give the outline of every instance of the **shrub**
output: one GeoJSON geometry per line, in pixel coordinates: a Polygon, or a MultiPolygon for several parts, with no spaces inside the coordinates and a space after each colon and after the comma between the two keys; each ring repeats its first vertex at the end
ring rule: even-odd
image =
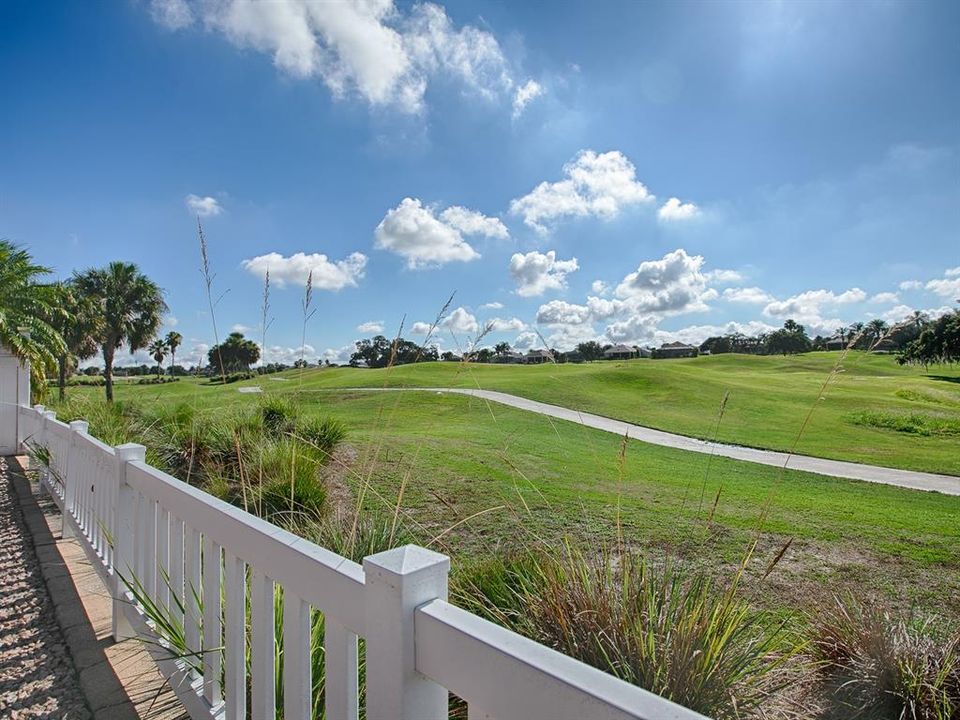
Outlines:
{"type": "Polygon", "coordinates": [[[208,381],[209,384],[228,384],[249,379],[256,377],[255,373],[247,371],[235,372],[222,375],[215,375],[210,377],[208,381]]]}
{"type": "Polygon", "coordinates": [[[292,433],[297,425],[298,412],[295,406],[285,398],[273,396],[264,399],[261,403],[258,410],[264,429],[273,436],[278,437],[292,433]]]}
{"type": "Polygon", "coordinates": [[[329,418],[313,418],[297,423],[293,433],[297,438],[325,454],[329,454],[334,448],[346,435],[346,427],[340,420],[329,418]]]}
{"type": "Polygon", "coordinates": [[[823,673],[835,686],[833,700],[849,718],[890,718],[894,720],[954,720],[960,716],[960,631],[946,638],[939,637],[931,621],[897,617],[878,606],[848,598],[836,598],[832,606],[818,609],[811,617],[811,647],[823,673]]]}
{"type": "Polygon", "coordinates": [[[249,468],[251,488],[255,488],[256,502],[261,516],[275,521],[298,516],[321,519],[326,498],[326,488],[317,476],[319,461],[316,453],[294,440],[283,439],[263,443],[256,465],[249,468]]]}
{"type": "Polygon", "coordinates": [[[960,419],[954,417],[929,413],[907,413],[903,414],[868,410],[850,414],[851,421],[859,425],[924,436],[940,435],[941,436],[960,435],[960,419]]]}
{"type": "Polygon", "coordinates": [[[802,649],[799,642],[787,631],[784,622],[770,622],[766,616],[752,610],[737,595],[739,573],[727,588],[719,586],[705,574],[694,574],[670,562],[656,569],[638,555],[602,553],[594,558],[569,549],[560,558],[543,557],[538,573],[522,564],[484,583],[490,598],[506,597],[509,611],[513,594],[519,594],[522,605],[518,612],[505,614],[515,618],[514,628],[570,656],[718,720],[749,716],[774,692],[787,684],[786,663],[802,649]]]}

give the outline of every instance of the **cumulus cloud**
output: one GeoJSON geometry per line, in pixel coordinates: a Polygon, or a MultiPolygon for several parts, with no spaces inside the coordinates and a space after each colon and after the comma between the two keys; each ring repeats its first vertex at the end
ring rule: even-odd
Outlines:
{"type": "Polygon", "coordinates": [[[555,251],[551,250],[546,253],[534,251],[525,254],[517,253],[512,255],[509,266],[509,271],[517,286],[516,293],[523,297],[539,296],[549,289],[561,290],[566,287],[566,275],[579,269],[577,258],[566,260],[557,260],[555,251]]]}
{"type": "Polygon", "coordinates": [[[960,277],[960,266],[959,266],[945,270],[945,276],[950,278],[955,277],[960,277]]]}
{"type": "Polygon", "coordinates": [[[520,333],[514,341],[512,345],[515,350],[525,350],[541,344],[539,337],[535,332],[529,331],[520,333]]]}
{"type": "Polygon", "coordinates": [[[506,96],[514,86],[510,67],[494,34],[470,25],[457,28],[440,5],[427,2],[400,9],[390,0],[370,0],[363,2],[313,2],[309,0],[272,0],[268,2],[225,0],[189,4],[181,0],[154,0],[151,9],[154,19],[170,28],[183,28],[199,19],[207,29],[220,33],[235,45],[268,54],[280,70],[297,78],[319,78],[336,98],[357,97],[374,106],[391,106],[407,113],[421,113],[428,84],[440,78],[455,81],[468,91],[489,98],[506,96]]]}
{"type": "Polygon", "coordinates": [[[506,332],[519,332],[526,329],[526,324],[518,318],[515,317],[507,319],[497,317],[484,322],[484,328],[489,327],[491,332],[495,332],[499,333],[506,332]]]}
{"type": "Polygon", "coordinates": [[[167,315],[164,319],[164,326],[167,327],[172,328],[176,327],[179,323],[178,317],[171,315],[167,315]]]}
{"type": "Polygon", "coordinates": [[[370,333],[379,334],[384,331],[385,325],[383,321],[367,321],[357,326],[357,331],[364,333],[370,333]]]}
{"type": "Polygon", "coordinates": [[[739,287],[735,288],[728,288],[723,291],[722,297],[729,302],[751,304],[767,304],[774,301],[774,297],[758,287],[739,287]]]}
{"type": "Polygon", "coordinates": [[[705,259],[698,255],[690,256],[681,248],[665,255],[659,260],[644,261],[616,287],[616,296],[629,300],[634,310],[644,312],[675,313],[706,309],[705,300],[715,297],[715,292],[708,294],[707,279],[701,269],[705,259]]]}
{"type": "Polygon", "coordinates": [[[431,329],[431,324],[426,322],[419,321],[412,324],[411,332],[416,335],[425,335],[429,333],[431,329]]]}
{"type": "Polygon", "coordinates": [[[542,86],[534,80],[530,79],[524,84],[516,89],[513,100],[513,116],[516,120],[523,113],[527,105],[535,99],[543,94],[544,90],[542,86]]]}
{"type": "Polygon", "coordinates": [[[823,317],[828,312],[835,313],[842,307],[864,302],[867,298],[867,294],[859,288],[853,288],[840,293],[836,293],[824,289],[807,291],[783,300],[776,300],[766,305],[763,310],[763,314],[769,317],[784,319],[792,319],[808,327],[811,333],[824,334],[832,332],[842,321],[836,317],[823,317]]]}
{"type": "Polygon", "coordinates": [[[150,5],[151,16],[155,22],[171,30],[178,30],[188,26],[193,23],[194,19],[193,13],[185,0],[151,0],[150,5]]]}
{"type": "Polygon", "coordinates": [[[548,224],[567,218],[593,216],[609,219],[618,215],[622,208],[653,201],[654,197],[636,177],[636,168],[620,151],[612,151],[599,154],[591,150],[584,150],[563,167],[564,179],[554,182],[543,181],[528,194],[513,200],[510,206],[511,213],[522,217],[525,224],[542,234],[548,232],[548,224]]]}
{"type": "Polygon", "coordinates": [[[256,328],[239,323],[232,325],[231,330],[233,332],[243,333],[245,334],[250,332],[256,329],[256,328]]]}
{"type": "Polygon", "coordinates": [[[501,309],[505,306],[503,304],[497,301],[492,301],[494,302],[489,302],[484,304],[479,307],[482,309],[501,309]]]}
{"type": "Polygon", "coordinates": [[[261,360],[261,364],[280,363],[290,365],[302,358],[309,362],[316,362],[317,358],[317,349],[308,343],[301,346],[292,347],[288,346],[278,345],[267,346],[263,351],[261,360]]]}
{"type": "Polygon", "coordinates": [[[375,230],[375,246],[399,255],[407,260],[407,268],[414,269],[439,266],[449,262],[467,262],[479,258],[480,254],[464,239],[464,235],[500,238],[506,237],[506,229],[498,219],[484,216],[480,213],[456,206],[445,209],[438,218],[433,208],[423,205],[420,200],[407,197],[395,208],[388,211],[375,230]]]}
{"type": "Polygon", "coordinates": [[[602,296],[607,294],[610,289],[606,282],[599,280],[594,280],[591,285],[591,289],[594,294],[602,296]]]}
{"type": "Polygon", "coordinates": [[[475,316],[462,307],[458,307],[443,319],[440,324],[440,327],[456,334],[475,334],[479,329],[479,324],[475,316]]]}
{"type": "Polygon", "coordinates": [[[671,197],[660,207],[657,214],[660,221],[666,222],[670,222],[686,220],[693,218],[700,214],[699,208],[693,202],[683,203],[677,197],[671,197]]]}
{"type": "Polygon", "coordinates": [[[485,216],[481,213],[459,206],[451,206],[440,213],[440,219],[446,224],[467,235],[479,235],[492,238],[506,239],[510,236],[506,227],[499,218],[485,216]]]}
{"type": "Polygon", "coordinates": [[[897,294],[893,292],[882,292],[874,295],[870,298],[870,302],[873,303],[884,304],[897,303],[899,299],[897,294]]]}
{"type": "Polygon", "coordinates": [[[922,289],[924,285],[923,281],[915,280],[907,280],[899,283],[899,289],[903,291],[907,291],[911,290],[922,289]]]}
{"type": "Polygon", "coordinates": [[[351,254],[344,260],[330,261],[326,255],[319,253],[307,254],[300,252],[288,257],[274,252],[242,261],[241,266],[252,274],[262,278],[269,271],[271,280],[277,287],[282,288],[288,283],[305,285],[310,272],[313,271],[313,288],[337,291],[349,286],[357,286],[358,280],[363,278],[367,259],[364,254],[357,252],[351,254]]]}
{"type": "Polygon", "coordinates": [[[201,217],[208,217],[220,215],[224,210],[216,198],[208,196],[203,197],[193,194],[188,194],[185,199],[185,203],[190,212],[201,217]]]}
{"type": "Polygon", "coordinates": [[[320,355],[320,359],[335,364],[348,364],[351,354],[356,350],[355,345],[351,344],[347,344],[338,348],[326,348],[320,355]]]}
{"type": "Polygon", "coordinates": [[[548,325],[579,325],[591,322],[595,317],[588,306],[569,303],[561,300],[553,300],[539,307],[536,318],[537,323],[548,325]]]}
{"type": "Polygon", "coordinates": [[[945,270],[944,278],[930,280],[924,285],[925,289],[936,294],[941,297],[951,299],[960,302],[960,267],[945,270]]]}
{"type": "Polygon", "coordinates": [[[734,283],[744,280],[743,275],[739,271],[728,269],[718,269],[704,273],[709,283],[723,284],[734,283]]]}

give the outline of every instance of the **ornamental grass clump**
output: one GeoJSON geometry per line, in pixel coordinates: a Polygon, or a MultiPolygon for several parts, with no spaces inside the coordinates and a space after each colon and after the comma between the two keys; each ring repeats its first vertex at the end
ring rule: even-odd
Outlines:
{"type": "Polygon", "coordinates": [[[832,605],[817,610],[810,618],[812,652],[819,665],[820,672],[831,688],[830,697],[838,712],[851,719],[892,720],[958,720],[960,716],[960,633],[955,628],[948,633],[939,632],[934,620],[898,616],[875,604],[863,602],[849,596],[835,599],[832,605]]]}

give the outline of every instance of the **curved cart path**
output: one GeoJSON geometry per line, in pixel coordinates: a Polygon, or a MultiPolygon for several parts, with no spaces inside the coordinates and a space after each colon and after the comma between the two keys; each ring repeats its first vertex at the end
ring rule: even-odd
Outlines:
{"type": "Polygon", "coordinates": [[[442,388],[332,388],[329,390],[368,391],[415,391],[458,394],[476,397],[523,410],[579,424],[652,444],[700,453],[713,454],[737,460],[837,477],[960,496],[960,477],[862,464],[746,447],[706,441],[532,400],[502,392],[477,389],[442,388]]]}

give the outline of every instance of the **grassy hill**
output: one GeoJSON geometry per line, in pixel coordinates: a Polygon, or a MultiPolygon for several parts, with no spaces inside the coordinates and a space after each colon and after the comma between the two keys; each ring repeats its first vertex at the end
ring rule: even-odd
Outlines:
{"type": "MultiPolygon", "coordinates": [[[[848,588],[879,595],[904,606],[914,604],[960,617],[960,498],[806,474],[621,440],[611,434],[462,396],[431,393],[362,393],[331,389],[339,385],[390,383],[449,385],[473,382],[529,395],[561,389],[585,398],[583,387],[619,387],[604,374],[619,378],[623,395],[641,396],[639,378],[647,378],[648,397],[657,392],[654,376],[667,377],[678,393],[700,367],[722,377],[721,366],[744,368],[756,358],[715,358],[695,363],[631,363],[560,367],[461,369],[445,363],[401,368],[388,372],[343,369],[308,371],[300,379],[295,372],[222,387],[189,380],[160,386],[125,384],[116,389],[120,401],[168,407],[183,403],[208,412],[211,419],[240,407],[254,408],[263,396],[238,392],[239,386],[259,384],[266,394],[297,395],[304,412],[344,420],[352,455],[334,470],[352,498],[366,496],[365,508],[388,515],[401,504],[404,521],[420,542],[450,553],[458,563],[542,542],[554,545],[567,537],[596,546],[615,542],[618,515],[627,543],[659,552],[672,552],[721,571],[736,562],[760,528],[760,551],[750,573],[757,579],[788,538],[794,542],[777,572],[750,591],[771,608],[798,607],[848,588]]],[[[72,388],[73,404],[61,409],[61,417],[89,415],[102,400],[102,388],[72,388]]],[[[712,422],[715,411],[712,400],[703,400],[704,425],[712,422]]],[[[934,383],[915,373],[898,375],[900,382],[934,383]]],[[[623,402],[625,409],[644,403],[623,402]]],[[[794,373],[817,375],[814,369],[794,373]]]]}
{"type": "MultiPolygon", "coordinates": [[[[803,454],[901,468],[960,475],[960,371],[955,368],[924,369],[898,366],[892,357],[851,352],[832,378],[842,353],[833,352],[791,357],[727,355],[678,360],[607,362],[568,365],[512,366],[447,363],[426,363],[379,370],[343,368],[305,371],[301,380],[295,371],[284,375],[306,391],[351,387],[473,387],[508,392],[538,400],[700,438],[717,437],[720,441],[776,450],[794,450],[803,454]],[[726,393],[730,394],[720,426],[716,429],[719,406],[726,393]]],[[[259,384],[281,384],[262,377],[259,384]]]]}

